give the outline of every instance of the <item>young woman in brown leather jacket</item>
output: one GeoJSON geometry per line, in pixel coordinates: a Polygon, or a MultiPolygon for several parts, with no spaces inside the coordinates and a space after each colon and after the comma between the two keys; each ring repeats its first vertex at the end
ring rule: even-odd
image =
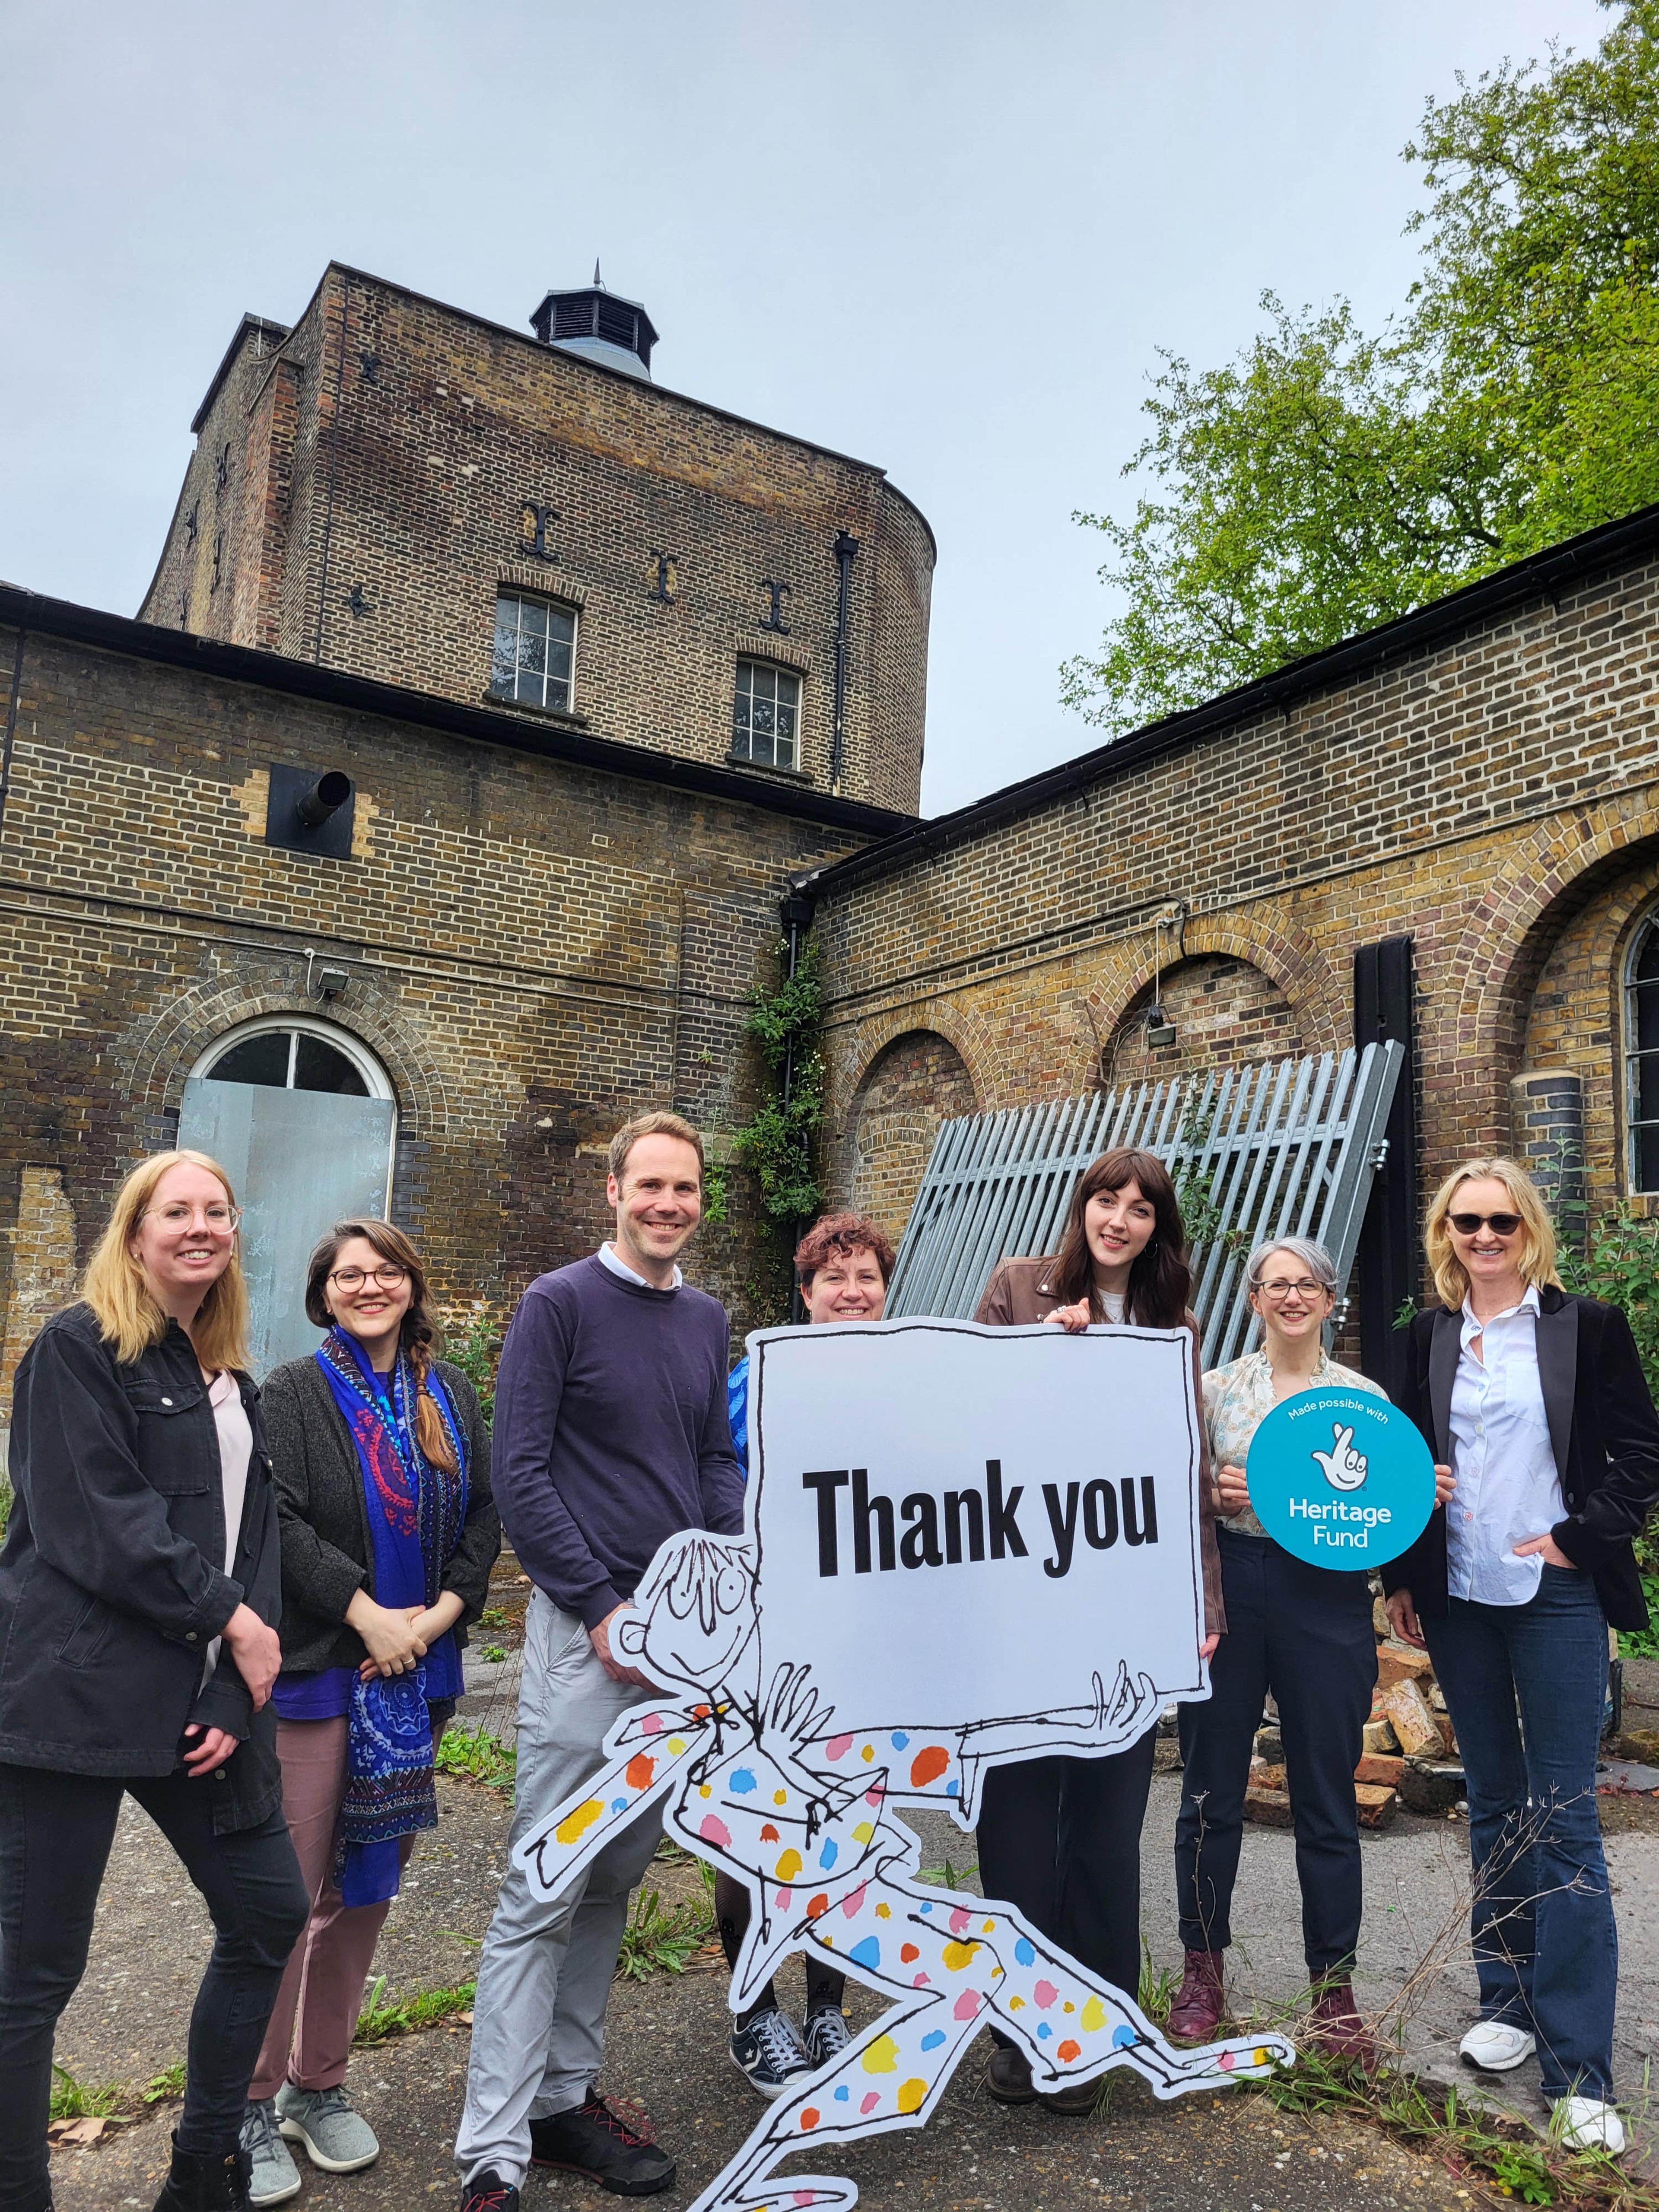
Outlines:
{"type": "MultiPolygon", "coordinates": [[[[1139,1843],[1152,1771],[1155,1731],[1151,1729],[1126,1751],[1097,1759],[1059,1755],[1028,1759],[987,1772],[977,1832],[983,1893],[1013,1902],[1041,1932],[1061,1942],[1079,1961],[1132,1995],[1138,1985],[1140,1960],[1139,1843]]],[[[1060,1251],[1054,1255],[1004,1259],[994,1272],[975,1316],[979,1322],[1008,1327],[1048,1322],[1076,1334],[1095,1323],[1188,1328],[1192,1334],[1194,1427],[1200,1439],[1201,1493],[1209,1499],[1212,1486],[1199,1412],[1200,1363],[1196,1322],[1186,1305],[1190,1286],[1184,1228],[1174,1187],[1162,1161],[1139,1148],[1118,1148],[1094,1162],[1079,1181],[1060,1251]]],[[[1206,1628],[1202,1656],[1210,1658],[1224,1626],[1212,1507],[1201,1516],[1200,1543],[1206,1628]]],[[[1014,2046],[1000,2042],[987,2069],[987,2088],[1000,2101],[1020,2104],[1036,2097],[1026,2059],[1014,2046]]],[[[1099,2086],[1092,2082],[1041,2100],[1057,2112],[1091,2110],[1099,2086]]]]}

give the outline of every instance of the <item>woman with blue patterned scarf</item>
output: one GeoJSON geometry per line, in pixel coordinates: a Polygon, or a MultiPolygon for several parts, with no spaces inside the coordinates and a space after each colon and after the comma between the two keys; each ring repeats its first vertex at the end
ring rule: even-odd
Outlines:
{"type": "Polygon", "coordinates": [[[275,1469],[283,1558],[283,1670],[274,1692],[285,1811],[313,1905],[308,1928],[289,1963],[249,2092],[242,2141],[252,2162],[251,2203],[282,2203],[301,2186],[287,2142],[302,2142],[312,2163],[330,2172],[356,2172],[377,2157],[380,2143],[343,2087],[351,2040],[377,1938],[419,1831],[437,1824],[434,1751],[462,1691],[461,1646],[484,1603],[501,1535],[489,1484],[489,1440],[474,1389],[460,1370],[434,1357],[426,1272],[416,1246],[383,1220],[340,1222],[311,1255],[306,1312],[327,1334],[313,1356],[277,1368],[263,1388],[275,1469]]]}

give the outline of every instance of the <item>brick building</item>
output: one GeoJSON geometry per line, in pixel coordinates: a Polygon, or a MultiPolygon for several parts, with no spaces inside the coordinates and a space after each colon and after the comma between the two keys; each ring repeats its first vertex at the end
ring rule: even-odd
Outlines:
{"type": "Polygon", "coordinates": [[[832,1168],[836,1197],[902,1224],[939,1120],[1211,1064],[1241,1064],[1354,1042],[1356,954],[1383,939],[1411,940],[1420,1178],[1430,1184],[1462,1155],[1512,1143],[1548,1173],[1581,1152],[1592,1207],[1659,1194],[1659,509],[1588,534],[1243,689],[830,865],[807,878],[827,976],[832,1168]],[[1156,989],[1172,1038],[1150,1042],[1146,1018],[1156,989]]]}
{"type": "MultiPolygon", "coordinates": [[[[592,1246],[603,1220],[603,1139],[628,1112],[671,1104],[720,1133],[744,1117],[756,1072],[741,1033],[750,992],[774,975],[781,895],[792,874],[882,837],[913,818],[920,782],[933,537],[879,470],[660,388],[650,374],[656,333],[645,310],[594,285],[545,296],[523,334],[334,265],[294,327],[246,316],[197,413],[198,445],[138,622],[0,591],[0,668],[9,678],[0,831],[0,1409],[33,1328],[67,1292],[118,1178],[143,1152],[183,1139],[246,1161],[271,1279],[256,1301],[278,1350],[297,1332],[302,1243],[339,1210],[386,1206],[424,1239],[446,1294],[508,1304],[530,1275],[592,1246]]],[[[743,1220],[705,1233],[699,1265],[746,1322],[775,1297],[775,1269],[743,1220]]]]}
{"type": "MultiPolygon", "coordinates": [[[[1582,1153],[1591,1204],[1659,1194],[1659,843],[1653,673],[1659,634],[1659,509],[1590,533],[1269,678],[929,823],[915,821],[932,538],[880,472],[663,391],[650,380],[650,319],[599,287],[547,296],[526,337],[337,266],[294,329],[246,319],[198,416],[201,437],[140,623],[0,591],[0,677],[7,699],[0,819],[0,1394],[39,1317],[65,1294],[114,1182],[134,1158],[256,1091],[271,1139],[252,1180],[319,1207],[325,1169],[352,1151],[429,1249],[446,1294],[509,1303],[528,1275],[587,1246],[601,1224],[603,1135],[623,1112],[671,1103],[718,1135],[748,1112],[758,1073],[739,1036],[748,993],[768,975],[784,894],[811,904],[828,994],[829,1185],[900,1229],[940,1119],[1190,1068],[1344,1046],[1384,1018],[1355,984],[1386,943],[1413,1051],[1417,1137],[1389,1172],[1431,1178],[1465,1152],[1513,1143],[1548,1168],[1582,1153]]],[[[707,1232],[697,1268],[750,1323],[770,1297],[738,1184],[736,1226],[707,1232]]]]}
{"type": "Polygon", "coordinates": [[[650,380],[655,331],[644,311],[597,286],[548,295],[533,314],[534,334],[512,331],[359,271],[332,264],[294,327],[245,316],[192,422],[198,441],[140,618],[477,705],[487,700],[540,721],[687,758],[730,762],[757,780],[785,779],[914,815],[920,787],[933,539],[927,522],[879,470],[663,389],[650,380]]]}

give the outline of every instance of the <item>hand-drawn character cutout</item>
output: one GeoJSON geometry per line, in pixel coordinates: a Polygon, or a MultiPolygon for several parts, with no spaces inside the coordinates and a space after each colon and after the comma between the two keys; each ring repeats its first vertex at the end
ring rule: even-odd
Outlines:
{"type": "Polygon", "coordinates": [[[1084,1971],[1006,1905],[939,1888],[920,1880],[917,1838],[887,1810],[891,1802],[945,1801],[971,1821],[985,1765],[1016,1750],[1109,1751],[1134,1740],[1157,1717],[1154,1686],[1121,1665],[1109,1687],[1097,1675],[1093,1712],[941,1733],[836,1733],[804,1665],[786,1661],[763,1678],[751,1542],[690,1533],[662,1547],[615,1637],[620,1650],[658,1683],[690,1694],[636,1706],[611,1732],[606,1767],[514,1850],[532,1883],[551,1895],[567,1887],[612,1836],[653,1802],[672,1795],[665,1821],[689,1849],[747,1882],[757,1905],[731,1984],[734,2010],[751,2002],[783,1955],[810,1945],[894,2002],[844,2051],[772,2105],[691,2212],[781,2212],[793,2206],[853,2206],[859,2193],[852,2182],[815,2174],[770,2178],[780,2163],[823,2137],[848,2138],[925,2123],[970,2042],[991,2020],[1026,2052],[1037,2087],[1049,2090],[1130,2064],[1164,2098],[1261,2074],[1295,2055],[1284,2037],[1265,2033],[1185,2051],[1170,2045],[1127,1996],[1084,1971]]]}

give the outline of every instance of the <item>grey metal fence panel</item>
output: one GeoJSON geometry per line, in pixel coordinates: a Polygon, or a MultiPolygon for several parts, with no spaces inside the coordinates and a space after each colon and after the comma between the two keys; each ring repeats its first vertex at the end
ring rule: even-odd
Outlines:
{"type": "Polygon", "coordinates": [[[1336,1263],[1340,1298],[1346,1297],[1364,1212],[1384,1140],[1382,1134],[1405,1057],[1400,1042],[1391,1041],[1343,1052],[1229,1069],[949,1121],[941,1125],[899,1252],[886,1308],[890,1316],[970,1317],[999,1258],[1056,1249],[1077,1176],[1111,1146],[1137,1144],[1163,1158],[1180,1182],[1194,1231],[1194,1300],[1206,1367],[1236,1357],[1255,1334],[1243,1280],[1248,1249],[1271,1235],[1301,1234],[1325,1243],[1336,1263]]]}

